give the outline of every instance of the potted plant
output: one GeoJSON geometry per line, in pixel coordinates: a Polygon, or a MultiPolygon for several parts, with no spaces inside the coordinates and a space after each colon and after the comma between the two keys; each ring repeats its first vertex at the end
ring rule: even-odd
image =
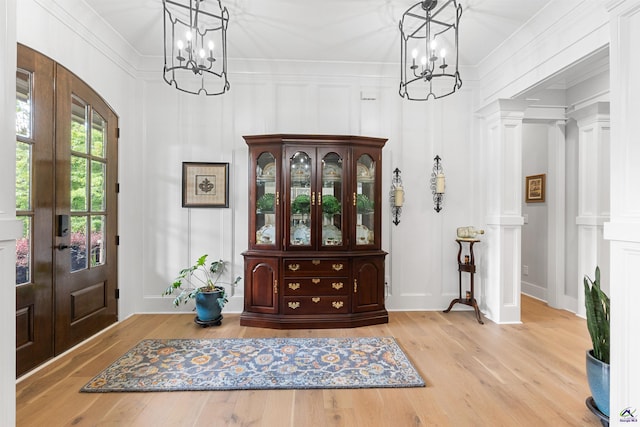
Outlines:
{"type": "Polygon", "coordinates": [[[610,325],[610,299],[600,287],[600,269],[596,266],[595,277],[593,281],[586,275],[584,279],[585,303],[588,329],[594,349],[587,351],[586,362],[587,377],[594,402],[601,413],[609,418],[609,387],[610,325]]]}
{"type": "Polygon", "coordinates": [[[222,319],[221,311],[227,301],[225,288],[222,284],[227,284],[233,287],[242,279],[238,276],[231,282],[222,282],[220,279],[225,270],[226,262],[221,259],[214,261],[207,265],[207,253],[198,258],[195,264],[181,270],[172,284],[164,291],[163,296],[173,295],[175,291],[177,294],[172,302],[176,307],[186,303],[191,299],[195,300],[196,318],[196,323],[206,326],[210,324],[219,324],[222,319]]]}

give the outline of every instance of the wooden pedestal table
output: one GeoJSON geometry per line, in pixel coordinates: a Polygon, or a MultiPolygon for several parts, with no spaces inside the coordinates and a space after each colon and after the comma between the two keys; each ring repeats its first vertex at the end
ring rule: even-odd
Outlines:
{"type": "Polygon", "coordinates": [[[476,269],[473,249],[473,245],[481,240],[475,239],[455,239],[459,246],[458,256],[457,254],[459,277],[459,297],[452,300],[448,308],[443,313],[448,313],[456,303],[458,303],[470,306],[474,308],[477,319],[480,324],[484,324],[477,302],[474,296],[474,276],[476,269]],[[465,299],[462,295],[462,272],[470,273],[470,286],[469,291],[466,292],[465,299]],[[467,243],[469,246],[469,255],[465,255],[462,259],[463,243],[467,243]]]}

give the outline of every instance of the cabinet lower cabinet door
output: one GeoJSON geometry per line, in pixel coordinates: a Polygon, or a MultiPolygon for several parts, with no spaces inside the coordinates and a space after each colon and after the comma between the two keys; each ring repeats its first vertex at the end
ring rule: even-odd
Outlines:
{"type": "Polygon", "coordinates": [[[246,276],[244,280],[245,284],[245,311],[256,313],[274,314],[278,313],[278,258],[255,258],[245,257],[245,268],[246,276]]]}
{"type": "Polygon", "coordinates": [[[359,312],[373,311],[384,309],[384,257],[370,257],[361,259],[354,259],[353,268],[353,312],[359,312]]]}

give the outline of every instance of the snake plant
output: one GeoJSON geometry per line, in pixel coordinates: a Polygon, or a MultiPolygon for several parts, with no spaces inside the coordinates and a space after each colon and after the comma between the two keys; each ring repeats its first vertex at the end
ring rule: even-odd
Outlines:
{"type": "Polygon", "coordinates": [[[590,334],[593,346],[593,357],[609,365],[610,347],[610,299],[600,287],[600,272],[599,267],[596,267],[595,274],[595,280],[592,281],[586,274],[584,279],[585,303],[588,329],[590,334]]]}

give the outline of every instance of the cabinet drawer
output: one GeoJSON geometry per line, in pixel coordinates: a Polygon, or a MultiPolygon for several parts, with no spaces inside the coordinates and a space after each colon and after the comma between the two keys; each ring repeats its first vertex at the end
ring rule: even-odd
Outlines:
{"type": "Polygon", "coordinates": [[[298,296],[337,295],[348,295],[347,281],[347,277],[336,277],[296,278],[287,277],[284,281],[284,296],[298,296]]]}
{"type": "Polygon", "coordinates": [[[346,276],[348,275],[348,259],[295,259],[291,258],[283,260],[284,272],[284,276],[310,276],[321,275],[325,276],[329,275],[334,276],[338,274],[346,276]]]}
{"type": "Polygon", "coordinates": [[[340,314],[349,312],[348,301],[348,296],[303,296],[301,297],[285,297],[283,310],[284,314],[302,314],[306,315],[311,314],[340,314]]]}

